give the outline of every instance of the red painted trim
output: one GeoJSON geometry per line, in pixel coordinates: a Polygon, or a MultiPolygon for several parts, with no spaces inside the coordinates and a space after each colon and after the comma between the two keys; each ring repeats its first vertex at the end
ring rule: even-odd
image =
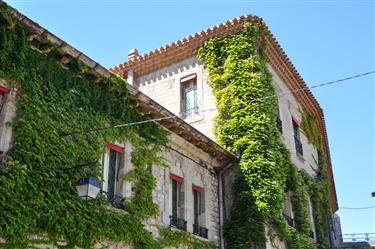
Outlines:
{"type": "Polygon", "coordinates": [[[124,148],[113,144],[108,143],[107,145],[106,143],[106,147],[110,149],[114,150],[120,153],[124,153],[124,148]]]}
{"type": "Polygon", "coordinates": [[[197,77],[196,73],[192,73],[192,74],[187,75],[183,77],[180,79],[180,83],[183,83],[197,78],[197,77]]]}
{"type": "Polygon", "coordinates": [[[0,86],[0,94],[4,94],[9,92],[9,89],[8,88],[4,86],[0,86]]]}
{"type": "Polygon", "coordinates": [[[205,189],[201,187],[194,184],[192,184],[192,189],[197,192],[203,192],[204,190],[205,189]]]}
{"type": "Polygon", "coordinates": [[[295,119],[292,115],[292,121],[293,125],[299,126],[299,124],[297,120],[298,119],[295,119]]]}
{"type": "Polygon", "coordinates": [[[181,183],[185,180],[181,177],[177,176],[173,174],[170,174],[170,179],[171,179],[177,182],[181,183]]]}

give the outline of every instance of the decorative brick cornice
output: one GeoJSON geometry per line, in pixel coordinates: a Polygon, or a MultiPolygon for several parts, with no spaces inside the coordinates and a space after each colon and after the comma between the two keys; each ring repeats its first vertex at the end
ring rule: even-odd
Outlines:
{"type": "MultiPolygon", "coordinates": [[[[126,61],[110,69],[112,71],[126,79],[128,71],[132,70],[137,78],[142,76],[177,63],[183,60],[195,57],[199,48],[209,39],[215,37],[224,37],[239,31],[242,29],[245,22],[260,23],[264,21],[255,15],[243,15],[176,41],[137,57],[130,61],[126,61]]],[[[262,41],[266,43],[266,48],[265,53],[268,58],[270,64],[290,90],[308,87],[267,26],[262,41]]],[[[338,210],[337,200],[330,155],[323,111],[310,90],[294,93],[294,96],[301,106],[311,114],[317,118],[319,131],[323,135],[324,141],[323,145],[327,156],[328,174],[330,180],[331,206],[333,211],[338,210]]]]}

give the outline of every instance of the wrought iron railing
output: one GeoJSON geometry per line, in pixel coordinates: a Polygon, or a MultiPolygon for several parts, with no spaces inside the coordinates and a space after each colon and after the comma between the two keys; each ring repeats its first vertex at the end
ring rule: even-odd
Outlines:
{"type": "Polygon", "coordinates": [[[276,125],[280,133],[282,133],[282,122],[280,118],[281,117],[277,117],[276,120],[276,125]]]}
{"type": "Polygon", "coordinates": [[[180,112],[180,117],[183,119],[190,117],[197,116],[199,113],[199,108],[198,106],[187,110],[185,110],[182,112],[180,112]]]}
{"type": "Polygon", "coordinates": [[[113,207],[118,209],[122,209],[124,208],[123,203],[124,197],[119,196],[115,195],[111,196],[108,195],[108,192],[102,190],[101,192],[107,199],[113,207]]]}
{"type": "Polygon", "coordinates": [[[176,228],[180,230],[186,231],[187,229],[187,221],[183,220],[185,219],[178,218],[174,216],[170,216],[170,227],[172,227],[176,228]]]}
{"type": "Polygon", "coordinates": [[[345,242],[364,242],[375,241],[375,233],[356,233],[354,234],[342,234],[342,241],[345,242]]]}
{"type": "Polygon", "coordinates": [[[287,222],[289,226],[293,227],[294,229],[295,227],[295,222],[293,218],[288,215],[284,213],[283,214],[283,215],[287,222]]]}
{"type": "Polygon", "coordinates": [[[197,235],[203,238],[206,238],[207,240],[208,236],[208,229],[195,224],[193,224],[193,234],[197,235]]]}
{"type": "Polygon", "coordinates": [[[302,157],[303,153],[303,149],[302,144],[299,139],[300,138],[294,137],[295,142],[295,146],[297,154],[301,155],[302,157]]]}

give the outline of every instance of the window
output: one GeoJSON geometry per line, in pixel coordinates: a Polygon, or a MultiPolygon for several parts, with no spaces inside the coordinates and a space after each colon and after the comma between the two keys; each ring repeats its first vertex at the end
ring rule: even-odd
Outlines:
{"type": "Polygon", "coordinates": [[[205,215],[204,217],[205,209],[204,189],[200,187],[193,184],[192,186],[194,202],[194,216],[193,233],[201,237],[207,238],[208,232],[208,231],[205,227],[205,215]]]}
{"type": "Polygon", "coordinates": [[[4,86],[0,85],[0,112],[1,114],[4,104],[5,100],[5,96],[9,91],[9,89],[4,86]]]}
{"type": "Polygon", "coordinates": [[[123,163],[124,148],[123,148],[113,144],[106,144],[107,152],[105,155],[105,159],[103,170],[103,179],[104,177],[103,191],[106,195],[109,202],[113,204],[116,207],[120,205],[121,201],[120,184],[122,179],[121,178],[119,172],[123,163]]]}
{"type": "Polygon", "coordinates": [[[294,227],[295,227],[295,222],[293,216],[292,201],[293,195],[291,191],[288,191],[286,194],[286,199],[284,204],[283,215],[289,226],[294,227]]]}
{"type": "Polygon", "coordinates": [[[276,124],[276,125],[280,133],[282,134],[282,121],[280,117],[280,111],[278,107],[277,111],[276,124]]]}
{"type": "MultiPolygon", "coordinates": [[[[5,161],[7,157],[7,152],[9,149],[11,141],[11,127],[6,128],[5,124],[7,120],[8,122],[6,115],[3,114],[3,108],[5,104],[6,98],[6,94],[10,91],[7,87],[0,85],[0,118],[1,116],[0,125],[0,139],[1,137],[0,144],[0,168],[2,167],[6,167],[5,161]]],[[[1,79],[0,82],[2,83],[1,79]]]]}
{"type": "Polygon", "coordinates": [[[172,194],[171,198],[172,204],[172,213],[170,217],[170,226],[182,230],[186,231],[186,226],[187,222],[184,219],[184,197],[183,182],[183,178],[180,177],[172,174],[170,176],[171,180],[172,194]]]}
{"type": "Polygon", "coordinates": [[[303,149],[302,144],[300,140],[300,136],[299,125],[295,118],[293,116],[292,119],[294,135],[295,146],[297,154],[302,156],[303,154],[303,149]]]}
{"type": "Polygon", "coordinates": [[[186,76],[180,80],[181,86],[181,118],[185,118],[193,116],[198,115],[199,111],[198,106],[198,98],[197,85],[196,74],[192,74],[187,76],[186,76]]]}

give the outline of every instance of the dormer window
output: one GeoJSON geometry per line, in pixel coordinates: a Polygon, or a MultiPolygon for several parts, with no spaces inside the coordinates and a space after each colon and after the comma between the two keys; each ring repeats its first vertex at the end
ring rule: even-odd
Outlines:
{"type": "Polygon", "coordinates": [[[198,104],[197,80],[197,79],[196,75],[195,73],[186,76],[180,79],[181,87],[181,118],[186,118],[198,115],[199,111],[198,104]]]}

